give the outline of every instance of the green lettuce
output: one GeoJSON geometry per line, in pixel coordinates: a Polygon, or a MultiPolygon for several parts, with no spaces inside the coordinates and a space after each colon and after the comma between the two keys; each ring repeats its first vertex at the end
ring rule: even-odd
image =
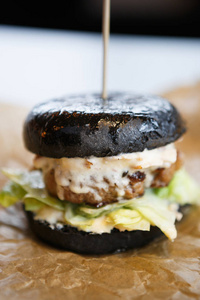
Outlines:
{"type": "Polygon", "coordinates": [[[122,231],[127,230],[131,231],[132,230],[150,230],[150,225],[149,221],[144,218],[140,213],[134,210],[127,209],[123,207],[121,208],[95,218],[88,218],[82,215],[76,213],[72,206],[65,211],[65,219],[66,223],[79,229],[88,232],[94,232],[98,233],[109,232],[114,228],[117,228],[122,231]]]}
{"type": "Polygon", "coordinates": [[[27,196],[25,196],[24,199],[25,210],[28,211],[36,212],[40,210],[40,209],[45,207],[46,205],[43,203],[39,201],[34,198],[29,197],[29,195],[27,196]]]}
{"type": "Polygon", "coordinates": [[[131,209],[123,208],[119,209],[118,209],[108,214],[108,218],[109,218],[108,222],[112,223],[113,227],[117,228],[120,230],[127,230],[131,231],[134,230],[138,230],[149,231],[150,229],[150,222],[141,215],[139,211],[131,209]]]}
{"type": "Polygon", "coordinates": [[[64,216],[66,223],[72,226],[74,226],[81,230],[87,231],[91,231],[91,227],[93,224],[95,220],[95,218],[88,218],[82,215],[76,213],[75,207],[73,204],[69,204],[66,208],[64,216]]]}
{"type": "Polygon", "coordinates": [[[154,193],[159,197],[163,199],[167,199],[172,202],[179,203],[180,205],[191,204],[200,204],[200,189],[198,185],[188,173],[183,169],[181,169],[175,173],[173,178],[170,183],[167,187],[154,189],[154,193]]]}
{"type": "Polygon", "coordinates": [[[13,182],[24,190],[26,195],[26,198],[35,199],[40,202],[56,209],[61,210],[65,210],[65,203],[56,198],[49,196],[45,188],[44,181],[43,183],[42,173],[39,171],[23,171],[8,169],[3,169],[2,173],[6,176],[13,182]]]}
{"type": "Polygon", "coordinates": [[[5,207],[7,207],[12,205],[19,201],[19,199],[23,199],[26,193],[24,189],[22,187],[15,183],[11,181],[9,181],[0,192],[0,204],[5,207]]]}
{"type": "Polygon", "coordinates": [[[132,203],[131,208],[137,210],[145,219],[149,221],[151,225],[156,226],[163,232],[164,232],[166,236],[172,240],[176,238],[176,229],[174,224],[176,219],[178,207],[178,205],[175,205],[172,209],[170,206],[168,201],[164,199],[162,200],[157,196],[154,194],[152,190],[148,190],[143,197],[137,199],[132,203]]]}
{"type": "MultiPolygon", "coordinates": [[[[65,219],[66,223],[76,227],[81,230],[90,231],[94,226],[95,220],[100,219],[104,222],[104,229],[107,225],[109,231],[113,228],[117,228],[120,230],[141,230],[150,231],[150,225],[159,227],[163,233],[167,236],[172,240],[176,238],[176,232],[175,223],[178,206],[175,205],[175,209],[171,210],[169,206],[169,202],[165,200],[161,199],[153,193],[153,191],[149,189],[143,197],[127,201],[128,202],[124,203],[110,205],[110,209],[106,209],[103,214],[102,208],[95,210],[100,210],[99,215],[92,218],[90,214],[89,218],[84,212],[84,214],[78,213],[76,207],[70,204],[65,212],[65,219]]],[[[93,211],[89,212],[93,215],[93,211]]]]}

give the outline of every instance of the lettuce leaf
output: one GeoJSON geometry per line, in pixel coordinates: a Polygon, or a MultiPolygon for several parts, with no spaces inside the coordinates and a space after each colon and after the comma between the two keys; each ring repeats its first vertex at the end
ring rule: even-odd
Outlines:
{"type": "Polygon", "coordinates": [[[122,208],[115,211],[111,212],[108,216],[107,222],[109,222],[113,225],[112,226],[120,230],[120,231],[129,230],[127,231],[138,230],[149,231],[150,229],[150,222],[141,215],[138,211],[124,208],[122,208]]]}
{"type": "MultiPolygon", "coordinates": [[[[175,226],[175,222],[177,214],[178,205],[176,205],[171,209],[169,202],[160,198],[154,194],[152,190],[148,190],[146,194],[142,197],[122,204],[120,208],[116,206],[114,210],[114,203],[111,209],[103,213],[101,208],[99,217],[88,218],[84,215],[77,213],[76,207],[73,207],[73,205],[69,205],[65,212],[65,217],[66,223],[76,227],[81,230],[90,231],[94,231],[94,226],[96,221],[100,219],[103,223],[104,229],[105,232],[110,232],[112,228],[117,228],[121,231],[128,230],[141,230],[150,231],[150,225],[159,227],[164,234],[171,240],[175,239],[177,234],[175,226]]],[[[96,228],[96,232],[100,229],[96,228]]]]}
{"type": "Polygon", "coordinates": [[[177,232],[176,233],[175,222],[177,214],[178,206],[179,205],[176,205],[172,208],[167,200],[162,200],[157,196],[150,190],[148,190],[143,197],[138,199],[133,203],[132,202],[131,208],[134,209],[140,213],[145,219],[149,221],[152,226],[157,226],[168,238],[172,240],[176,238],[177,232]]]}
{"type": "Polygon", "coordinates": [[[67,224],[74,226],[80,229],[81,230],[90,231],[90,229],[94,221],[94,219],[89,219],[86,217],[80,215],[75,213],[74,206],[72,205],[68,205],[65,212],[64,216],[67,224]]]}
{"type": "Polygon", "coordinates": [[[200,204],[200,189],[199,187],[192,177],[183,169],[181,169],[175,173],[173,178],[168,186],[163,188],[158,188],[153,190],[156,195],[161,198],[173,202],[181,204],[179,205],[192,204],[200,204]]]}
{"type": "Polygon", "coordinates": [[[5,207],[7,207],[12,205],[19,201],[19,199],[23,199],[26,193],[24,189],[22,187],[15,183],[11,181],[9,181],[0,192],[0,204],[5,207]]]}
{"type": "Polygon", "coordinates": [[[39,171],[23,171],[8,169],[3,169],[2,173],[6,176],[17,185],[23,189],[26,193],[26,198],[36,199],[36,200],[52,207],[59,210],[65,210],[65,206],[64,202],[59,200],[59,199],[49,196],[45,188],[44,181],[43,183],[42,173],[39,171]]]}
{"type": "Polygon", "coordinates": [[[27,211],[31,211],[34,212],[38,211],[42,208],[46,206],[45,204],[39,201],[34,198],[32,198],[28,195],[29,196],[25,196],[24,199],[25,210],[27,211]]]}
{"type": "Polygon", "coordinates": [[[135,198],[131,200],[124,200],[116,203],[110,204],[107,205],[99,208],[92,207],[84,205],[77,205],[75,208],[76,213],[84,216],[88,218],[95,218],[106,214],[120,208],[125,207],[129,207],[134,200],[135,202],[135,198]]]}

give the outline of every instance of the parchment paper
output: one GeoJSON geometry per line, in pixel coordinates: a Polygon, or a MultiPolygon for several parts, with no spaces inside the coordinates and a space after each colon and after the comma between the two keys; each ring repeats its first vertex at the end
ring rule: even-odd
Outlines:
{"type": "MultiPolygon", "coordinates": [[[[113,255],[99,256],[86,256],[58,250],[44,244],[32,235],[27,226],[26,219],[19,205],[5,209],[0,209],[0,299],[34,299],[49,300],[54,299],[58,300],[67,299],[157,299],[200,299],[200,209],[194,208],[186,218],[177,226],[178,232],[178,238],[173,243],[164,238],[159,239],[152,244],[141,249],[113,255]]],[[[165,95],[176,104],[187,121],[188,131],[183,140],[176,145],[185,152],[186,168],[200,183],[200,83],[193,86],[181,88],[165,95]]],[[[22,123],[28,110],[0,103],[0,166],[21,167],[26,168],[31,165],[32,155],[23,148],[21,135],[22,123]]],[[[0,187],[7,181],[0,174],[0,187]]]]}

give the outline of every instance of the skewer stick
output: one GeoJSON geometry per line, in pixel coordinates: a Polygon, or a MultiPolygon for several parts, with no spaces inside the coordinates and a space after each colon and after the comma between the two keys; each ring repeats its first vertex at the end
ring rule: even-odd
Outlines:
{"type": "Polygon", "coordinates": [[[110,28],[110,0],[103,0],[103,20],[102,24],[103,40],[103,83],[102,98],[105,100],[107,97],[107,59],[108,47],[110,28]]]}

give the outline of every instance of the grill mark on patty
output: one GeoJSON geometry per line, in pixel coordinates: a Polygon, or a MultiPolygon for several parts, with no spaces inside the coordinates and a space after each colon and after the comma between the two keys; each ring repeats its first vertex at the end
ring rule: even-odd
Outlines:
{"type": "Polygon", "coordinates": [[[146,177],[145,173],[143,172],[138,171],[132,174],[133,175],[128,175],[128,177],[130,180],[130,181],[135,183],[138,182],[144,181],[144,180],[146,177]]]}

